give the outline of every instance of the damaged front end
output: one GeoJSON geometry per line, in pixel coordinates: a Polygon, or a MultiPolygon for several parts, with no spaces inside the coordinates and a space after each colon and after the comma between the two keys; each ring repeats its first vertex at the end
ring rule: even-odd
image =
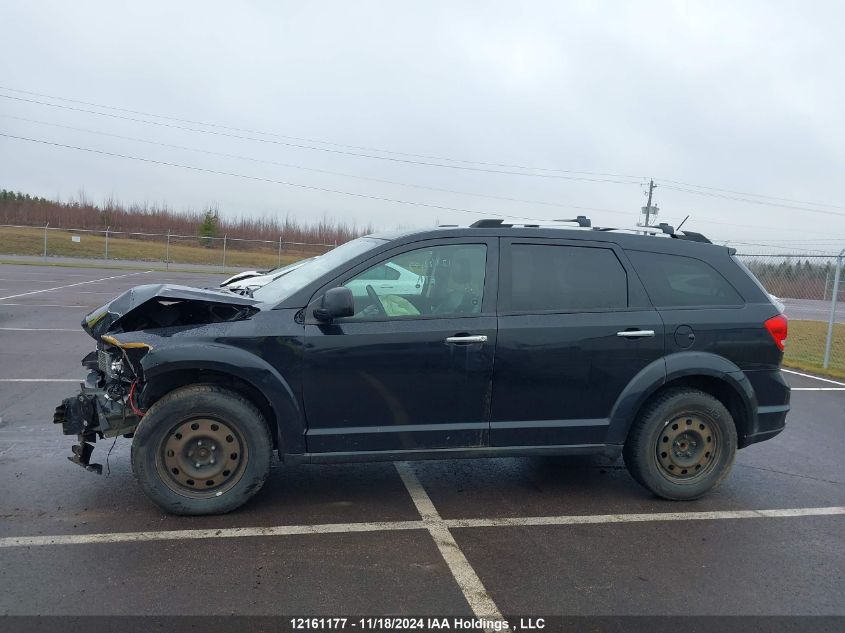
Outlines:
{"type": "Polygon", "coordinates": [[[87,355],[82,361],[82,365],[89,371],[78,395],[64,399],[55,410],[53,422],[61,425],[64,435],[77,435],[78,443],[72,447],[73,454],[67,458],[92,472],[102,474],[102,465],[90,461],[96,440],[121,435],[131,437],[144,414],[137,407],[134,399],[137,386],[142,379],[139,360],[150,349],[149,345],[138,343],[122,344],[110,336],[102,336],[97,350],[87,355]]]}
{"type": "Polygon", "coordinates": [[[94,443],[99,439],[122,436],[131,437],[144,414],[136,403],[145,386],[141,361],[153,346],[143,342],[145,330],[154,330],[161,336],[198,326],[246,319],[258,312],[258,301],[228,292],[162,284],[135,286],[85,317],[82,322],[83,329],[97,341],[97,350],[87,355],[81,363],[89,371],[78,395],[63,400],[54,412],[54,423],[61,424],[64,435],[76,435],[78,440],[69,459],[90,471],[102,473],[102,465],[90,462],[94,443]],[[131,332],[133,340],[129,342],[122,334],[131,332]]]}

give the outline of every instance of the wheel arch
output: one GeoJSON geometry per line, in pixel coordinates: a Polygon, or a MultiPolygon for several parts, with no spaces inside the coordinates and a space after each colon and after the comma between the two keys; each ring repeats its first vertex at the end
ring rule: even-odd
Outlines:
{"type": "Polygon", "coordinates": [[[141,362],[145,385],[140,397],[140,405],[146,409],[165,395],[179,388],[193,384],[212,384],[226,387],[246,398],[259,409],[269,425],[275,448],[287,453],[304,453],[304,419],[301,413],[301,408],[288,381],[265,361],[243,350],[219,345],[180,346],[175,348],[157,348],[145,356],[141,362]]]}
{"type": "Polygon", "coordinates": [[[634,378],[617,401],[612,412],[607,439],[607,444],[624,444],[632,425],[648,402],[667,389],[675,387],[695,388],[711,395],[719,400],[730,412],[736,425],[739,448],[747,445],[745,438],[756,429],[757,403],[755,393],[749,380],[737,366],[726,358],[711,353],[687,352],[670,355],[646,367],[634,378]],[[662,377],[659,375],[658,362],[664,362],[662,377]]]}

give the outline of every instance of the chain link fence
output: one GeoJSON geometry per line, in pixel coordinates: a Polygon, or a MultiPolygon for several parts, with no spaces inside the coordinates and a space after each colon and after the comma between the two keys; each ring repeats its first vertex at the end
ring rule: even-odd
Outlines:
{"type": "Polygon", "coordinates": [[[738,253],[739,258],[751,270],[770,294],[778,298],[784,305],[786,315],[789,319],[789,333],[785,345],[784,363],[794,368],[826,373],[845,378],[845,306],[838,305],[845,295],[845,285],[839,281],[843,262],[843,256],[819,253],[738,253]]]}
{"type": "Polygon", "coordinates": [[[159,263],[166,267],[184,265],[218,268],[222,271],[246,269],[271,269],[305,258],[325,253],[337,245],[286,241],[282,235],[276,240],[262,240],[224,237],[210,237],[179,235],[168,232],[146,233],[43,227],[0,225],[0,254],[39,256],[44,258],[57,257],[159,263]]]}

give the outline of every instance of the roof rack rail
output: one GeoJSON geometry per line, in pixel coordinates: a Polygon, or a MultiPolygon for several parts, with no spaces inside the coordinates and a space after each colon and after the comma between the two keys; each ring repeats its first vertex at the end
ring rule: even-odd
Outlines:
{"type": "MultiPolygon", "coordinates": [[[[535,220],[528,223],[505,223],[503,219],[481,219],[469,225],[472,228],[508,228],[516,225],[528,228],[538,228],[542,225],[540,221],[535,220]]],[[[549,221],[555,223],[574,223],[583,228],[587,228],[591,227],[591,221],[587,216],[580,215],[573,219],[558,219],[549,221]]]]}
{"type": "Polygon", "coordinates": [[[471,228],[510,228],[516,226],[528,228],[539,228],[544,225],[549,229],[549,223],[553,226],[558,223],[575,223],[578,227],[602,232],[617,231],[647,234],[652,235],[665,235],[671,238],[704,243],[712,243],[709,239],[700,233],[689,231],[676,232],[675,228],[667,223],[661,223],[657,225],[639,226],[631,228],[605,227],[592,227],[590,219],[582,215],[572,219],[563,219],[547,221],[535,221],[531,223],[507,223],[502,219],[480,219],[470,225],[471,228]]]}
{"type": "Polygon", "coordinates": [[[469,225],[471,229],[472,228],[493,228],[500,227],[505,228],[514,226],[511,224],[505,224],[503,219],[481,219],[469,225]]]}
{"type": "Polygon", "coordinates": [[[700,233],[689,231],[683,231],[681,234],[674,233],[670,236],[676,239],[681,239],[685,240],[705,243],[712,244],[712,241],[700,233]]]}
{"type": "Polygon", "coordinates": [[[638,226],[631,228],[596,227],[592,230],[603,231],[621,231],[646,234],[651,235],[659,235],[664,234],[671,238],[704,243],[713,243],[707,237],[700,233],[689,231],[678,232],[670,225],[666,223],[662,223],[658,225],[638,226]]]}
{"type": "Polygon", "coordinates": [[[580,215],[573,219],[559,219],[554,222],[566,222],[575,223],[579,226],[584,228],[588,228],[592,226],[591,221],[589,218],[583,215],[580,215]]]}

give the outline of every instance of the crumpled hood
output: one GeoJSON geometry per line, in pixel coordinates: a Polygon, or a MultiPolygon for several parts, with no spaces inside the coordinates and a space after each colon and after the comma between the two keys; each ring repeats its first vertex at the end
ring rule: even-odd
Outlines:
{"type": "Polygon", "coordinates": [[[237,320],[251,316],[259,310],[257,300],[230,292],[167,284],[147,284],[131,288],[103,306],[93,311],[84,318],[81,325],[88,334],[98,340],[104,333],[197,324],[195,325],[237,320]]]}

